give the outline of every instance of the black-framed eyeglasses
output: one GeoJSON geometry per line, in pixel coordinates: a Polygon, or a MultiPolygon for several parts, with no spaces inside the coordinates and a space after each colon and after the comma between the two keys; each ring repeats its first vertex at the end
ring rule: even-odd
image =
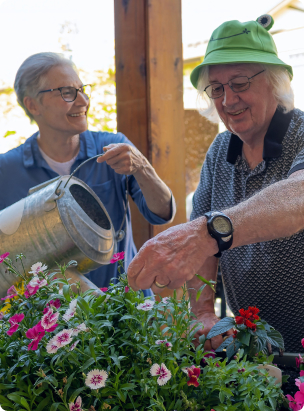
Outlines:
{"type": "Polygon", "coordinates": [[[42,93],[55,91],[59,90],[61,95],[62,99],[67,102],[71,102],[75,101],[77,97],[77,93],[80,92],[85,96],[85,98],[89,99],[91,94],[91,85],[82,85],[81,87],[77,89],[77,88],[69,86],[70,87],[60,87],[55,89],[51,89],[39,91],[38,95],[39,94],[42,93]]]}
{"type": "Polygon", "coordinates": [[[262,70],[249,78],[247,76],[243,76],[237,77],[224,84],[220,83],[214,83],[207,86],[204,90],[210,99],[215,99],[219,98],[224,95],[224,86],[227,85],[229,86],[231,90],[237,93],[245,91],[250,88],[250,80],[259,74],[260,74],[266,70],[262,70]]]}

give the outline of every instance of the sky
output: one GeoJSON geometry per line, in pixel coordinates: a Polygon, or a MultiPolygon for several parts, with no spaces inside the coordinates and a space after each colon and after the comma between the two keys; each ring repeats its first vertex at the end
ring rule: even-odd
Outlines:
{"type": "MultiPolygon", "coordinates": [[[[71,44],[73,60],[78,67],[90,71],[96,69],[106,69],[114,64],[114,0],[0,0],[0,39],[0,54],[1,58],[0,71],[0,83],[12,84],[17,70],[21,64],[29,55],[43,51],[61,52],[59,39],[62,38],[62,42],[71,44]],[[72,30],[70,34],[60,32],[61,26],[67,22],[72,30]]],[[[209,38],[214,28],[226,20],[237,19],[244,21],[255,19],[281,1],[277,0],[256,0],[252,2],[248,0],[182,0],[182,13],[183,43],[187,44],[209,38]]]]}

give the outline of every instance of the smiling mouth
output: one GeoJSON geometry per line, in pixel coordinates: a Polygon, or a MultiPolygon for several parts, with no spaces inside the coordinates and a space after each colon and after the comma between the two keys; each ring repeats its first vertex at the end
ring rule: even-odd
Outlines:
{"type": "Polygon", "coordinates": [[[241,110],[240,110],[233,113],[232,112],[228,112],[229,115],[236,116],[246,111],[248,109],[246,108],[241,110]]]}
{"type": "Polygon", "coordinates": [[[70,114],[68,115],[72,117],[78,117],[87,115],[86,114],[86,112],[82,112],[78,113],[70,114]]]}

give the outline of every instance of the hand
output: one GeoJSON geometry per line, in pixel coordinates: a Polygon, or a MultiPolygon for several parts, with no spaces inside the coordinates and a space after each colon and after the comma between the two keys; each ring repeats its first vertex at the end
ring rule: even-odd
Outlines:
{"type": "Polygon", "coordinates": [[[132,146],[128,144],[124,143],[118,143],[116,144],[110,144],[104,147],[105,154],[102,156],[97,158],[98,163],[106,162],[116,173],[121,174],[133,175],[140,170],[141,170],[149,164],[147,160],[139,150],[132,146]]]}
{"type": "Polygon", "coordinates": [[[155,280],[171,289],[179,288],[196,274],[205,261],[207,257],[212,256],[218,252],[217,242],[208,234],[206,226],[206,217],[201,217],[190,222],[172,227],[161,233],[145,243],[131,263],[128,269],[128,277],[130,286],[135,290],[151,288],[156,294],[160,289],[154,284],[155,280]]]}
{"type": "MultiPolygon", "coordinates": [[[[199,337],[202,335],[208,336],[207,335],[211,329],[216,323],[220,321],[220,319],[214,314],[216,313],[209,312],[201,314],[197,317],[197,321],[203,323],[204,327],[203,330],[201,329],[196,332],[195,337],[196,338],[195,345],[199,345],[199,337]]],[[[233,335],[233,329],[231,329],[221,335],[216,336],[206,341],[204,346],[205,350],[209,351],[211,350],[215,350],[222,344],[223,340],[223,338],[229,336],[233,335]]]]}

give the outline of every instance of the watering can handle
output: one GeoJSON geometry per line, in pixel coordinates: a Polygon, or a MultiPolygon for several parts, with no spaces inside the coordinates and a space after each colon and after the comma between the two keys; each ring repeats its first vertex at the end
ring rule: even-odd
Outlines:
{"type": "MultiPolygon", "coordinates": [[[[128,177],[129,176],[125,175],[126,179],[126,183],[125,196],[126,201],[124,215],[119,229],[115,234],[115,238],[118,242],[124,239],[125,233],[122,229],[123,226],[125,222],[128,208],[128,177]]],[[[100,157],[104,155],[106,153],[102,153],[88,159],[83,162],[72,172],[67,181],[63,188],[65,188],[70,180],[77,171],[85,164],[91,160],[100,157]]],[[[57,191],[61,183],[60,181],[55,191],[57,195],[61,193],[57,191]]]]}

